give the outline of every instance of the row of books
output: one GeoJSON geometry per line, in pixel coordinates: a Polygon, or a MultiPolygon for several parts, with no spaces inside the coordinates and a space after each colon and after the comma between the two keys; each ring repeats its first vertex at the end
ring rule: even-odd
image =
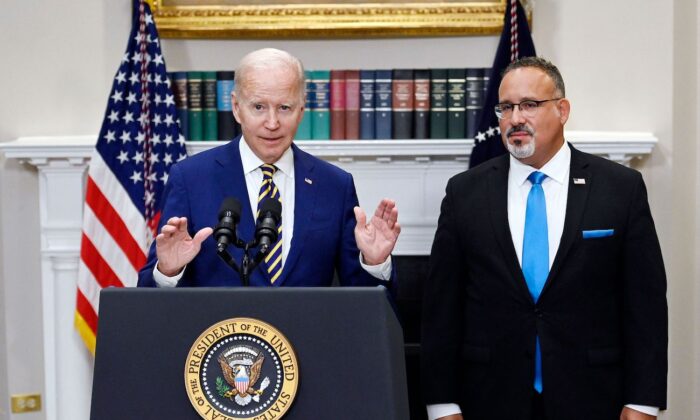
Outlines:
{"type": "Polygon", "coordinates": [[[197,141],[204,140],[214,141],[221,139],[231,139],[240,133],[240,126],[233,117],[230,97],[234,87],[234,71],[179,71],[169,73],[175,98],[176,109],[181,131],[187,140],[197,141]]]}
{"type": "MultiPolygon", "coordinates": [[[[450,68],[446,69],[339,70],[308,70],[305,75],[307,88],[304,116],[295,137],[299,140],[450,139],[473,138],[485,97],[490,68],[450,68]]],[[[171,72],[176,100],[176,106],[183,134],[189,140],[209,140],[230,139],[240,133],[240,127],[232,116],[230,98],[234,85],[234,71],[204,72],[171,72]]]]}

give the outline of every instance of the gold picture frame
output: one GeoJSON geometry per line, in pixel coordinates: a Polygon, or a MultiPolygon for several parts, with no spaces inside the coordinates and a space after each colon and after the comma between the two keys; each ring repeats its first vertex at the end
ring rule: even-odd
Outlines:
{"type": "Polygon", "coordinates": [[[428,1],[412,2],[354,3],[350,0],[339,0],[335,3],[330,3],[326,0],[295,0],[301,3],[279,3],[274,0],[250,0],[246,3],[234,0],[146,0],[150,5],[161,36],[171,38],[238,38],[243,39],[318,38],[369,38],[425,36],[454,36],[498,34],[502,29],[506,0],[486,1],[428,1]]]}

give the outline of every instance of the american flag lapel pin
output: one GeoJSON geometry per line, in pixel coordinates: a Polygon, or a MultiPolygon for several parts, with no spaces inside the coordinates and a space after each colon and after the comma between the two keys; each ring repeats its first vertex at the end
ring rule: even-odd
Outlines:
{"type": "Polygon", "coordinates": [[[585,178],[573,178],[573,183],[576,185],[585,185],[586,183],[586,182],[585,178]]]}
{"type": "Polygon", "coordinates": [[[304,179],[304,180],[307,184],[312,185],[313,183],[313,181],[311,179],[307,178],[304,179]]]}

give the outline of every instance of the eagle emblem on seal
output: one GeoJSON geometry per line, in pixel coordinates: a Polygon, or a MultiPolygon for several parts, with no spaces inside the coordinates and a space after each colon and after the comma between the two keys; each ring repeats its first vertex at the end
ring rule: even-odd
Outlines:
{"type": "Polygon", "coordinates": [[[270,380],[266,377],[262,380],[258,389],[254,389],[260,377],[263,363],[265,359],[264,354],[251,346],[243,345],[237,345],[227,349],[220,354],[217,359],[220,365],[224,379],[217,377],[217,390],[220,396],[234,401],[241,406],[246,406],[252,401],[258,402],[265,389],[269,386],[270,380]]]}

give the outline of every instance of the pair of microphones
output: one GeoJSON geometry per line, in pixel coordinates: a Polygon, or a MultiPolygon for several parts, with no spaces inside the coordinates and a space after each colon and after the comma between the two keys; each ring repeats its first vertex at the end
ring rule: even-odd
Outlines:
{"type": "Polygon", "coordinates": [[[270,198],[265,199],[260,206],[253,239],[247,243],[238,237],[237,229],[241,216],[241,204],[235,197],[227,197],[222,202],[218,215],[218,221],[213,234],[217,244],[217,254],[231,267],[240,274],[243,285],[248,286],[251,272],[270,251],[279,238],[278,227],[281,220],[281,204],[279,200],[270,198]],[[229,244],[243,249],[243,258],[239,266],[227,250],[229,244]],[[255,257],[251,260],[249,253],[255,247],[259,247],[255,257]]]}
{"type": "MultiPolygon", "coordinates": [[[[255,229],[255,238],[249,247],[255,247],[259,245],[261,254],[266,254],[272,245],[276,244],[278,237],[278,228],[281,218],[281,203],[276,199],[268,198],[261,203],[255,229]]],[[[223,251],[231,244],[241,247],[243,242],[238,237],[236,227],[240,221],[241,211],[241,204],[235,197],[228,197],[223,200],[218,214],[219,222],[214,230],[214,237],[217,243],[217,251],[223,251]]]]}

